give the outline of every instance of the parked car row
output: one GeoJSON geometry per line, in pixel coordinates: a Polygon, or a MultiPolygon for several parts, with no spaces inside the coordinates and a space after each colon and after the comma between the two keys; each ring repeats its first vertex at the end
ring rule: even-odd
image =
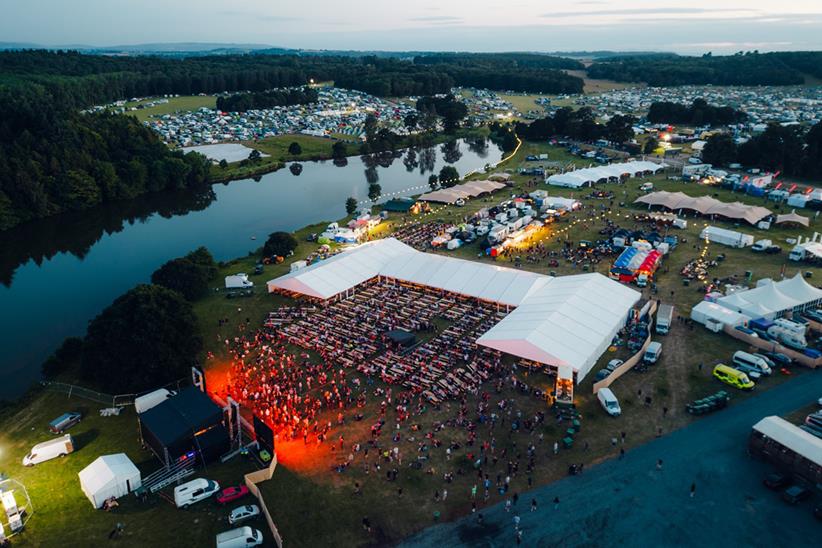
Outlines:
{"type": "MultiPolygon", "coordinates": [[[[794,484],[792,479],[788,476],[780,473],[771,473],[763,479],[763,484],[769,489],[773,491],[780,491],[782,500],[791,505],[796,505],[812,497],[812,491],[805,486],[794,484]]],[[[815,504],[813,511],[814,515],[817,519],[822,520],[822,504],[815,504]]]]}
{"type": "MultiPolygon", "coordinates": [[[[174,488],[174,502],[177,507],[185,509],[198,502],[212,498],[222,505],[235,501],[249,494],[248,488],[244,485],[221,488],[218,482],[203,478],[196,478],[174,488]]],[[[259,545],[263,543],[263,537],[260,531],[247,526],[243,526],[218,534],[216,538],[216,548],[239,548],[259,545]]],[[[230,525],[236,525],[242,522],[258,517],[261,509],[256,505],[243,505],[233,509],[229,514],[227,520],[230,525]]]]}

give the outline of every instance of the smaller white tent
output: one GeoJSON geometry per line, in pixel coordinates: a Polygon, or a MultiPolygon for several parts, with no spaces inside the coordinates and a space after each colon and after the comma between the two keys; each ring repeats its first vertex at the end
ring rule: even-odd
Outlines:
{"type": "Polygon", "coordinates": [[[751,318],[745,315],[715,303],[707,301],[702,301],[691,309],[691,318],[698,323],[705,325],[710,320],[716,321],[728,325],[735,327],[741,325],[746,325],[751,318]]]}
{"type": "Polygon", "coordinates": [[[88,466],[78,473],[82,490],[95,508],[100,508],[109,497],[119,498],[133,491],[142,485],[140,471],[124,453],[100,456],[88,466]]]}

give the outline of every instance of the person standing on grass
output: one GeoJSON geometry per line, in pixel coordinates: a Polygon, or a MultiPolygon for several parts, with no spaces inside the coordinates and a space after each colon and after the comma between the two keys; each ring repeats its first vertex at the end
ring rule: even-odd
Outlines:
{"type": "Polygon", "coordinates": [[[371,533],[371,524],[369,519],[366,515],[362,520],[362,524],[364,529],[365,530],[369,533],[371,533]]]}

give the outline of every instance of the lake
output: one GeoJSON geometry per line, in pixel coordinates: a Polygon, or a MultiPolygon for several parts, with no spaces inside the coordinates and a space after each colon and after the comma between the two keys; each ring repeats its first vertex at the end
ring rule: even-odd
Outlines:
{"type": "Polygon", "coordinates": [[[415,195],[427,190],[428,175],[449,163],[462,175],[500,160],[502,151],[489,141],[456,141],[449,144],[391,154],[377,158],[351,157],[343,167],[330,162],[303,162],[300,175],[288,168],[256,178],[215,185],[204,190],[181,193],[158,193],[81,212],[53,217],[0,233],[0,350],[0,399],[18,396],[40,377],[40,364],[67,336],[83,334],[89,321],[121,294],[138,284],[148,282],[152,272],[164,262],[205,245],[219,261],[239,257],[262,245],[269,233],[279,230],[291,231],[313,223],[345,217],[345,201],[350,195],[362,201],[368,199],[369,183],[377,179],[384,200],[393,195],[415,195]]]}

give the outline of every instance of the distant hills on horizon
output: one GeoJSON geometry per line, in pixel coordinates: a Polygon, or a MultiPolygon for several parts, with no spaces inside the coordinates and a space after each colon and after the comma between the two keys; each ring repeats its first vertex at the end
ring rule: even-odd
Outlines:
{"type": "Polygon", "coordinates": [[[672,55],[668,52],[646,51],[611,51],[607,50],[589,51],[551,51],[470,52],[462,51],[427,50],[392,51],[384,50],[338,50],[285,48],[264,44],[192,42],[148,43],[143,44],[100,46],[85,44],[70,44],[48,45],[30,42],[0,42],[0,50],[40,49],[57,50],[74,50],[90,54],[113,55],[147,55],[180,56],[224,55],[250,53],[306,55],[351,56],[373,55],[379,57],[401,58],[442,53],[528,53],[575,58],[594,59],[617,56],[636,56],[665,54],[672,55]]]}

